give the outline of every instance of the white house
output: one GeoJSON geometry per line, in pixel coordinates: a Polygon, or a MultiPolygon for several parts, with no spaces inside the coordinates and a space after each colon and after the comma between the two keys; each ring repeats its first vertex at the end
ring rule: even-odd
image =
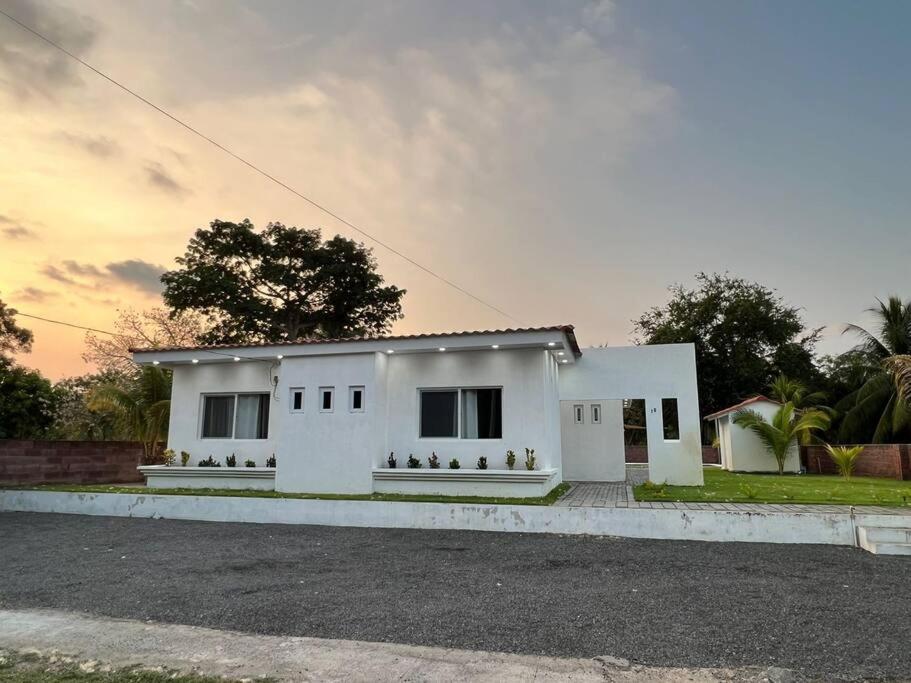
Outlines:
{"type": "MultiPolygon", "coordinates": [[[[777,465],[773,455],[769,451],[756,434],[735,424],[734,419],[737,413],[743,410],[755,411],[770,421],[781,406],[779,402],[760,395],[748,399],[738,404],[709,415],[704,418],[715,422],[719,445],[722,468],[732,471],[751,472],[766,472],[777,471],[777,465]]],[[[785,461],[784,471],[795,473],[800,471],[799,450],[795,442],[785,461]]]]}
{"type": "Polygon", "coordinates": [[[292,492],[356,494],[381,492],[516,496],[542,496],[562,481],[605,481],[625,479],[622,413],[623,399],[646,399],[650,478],[677,484],[702,484],[700,437],[694,349],[690,344],[580,349],[571,325],[535,328],[237,346],[222,345],[133,351],[136,363],[161,365],[174,371],[168,448],[190,453],[189,467],[143,467],[150,486],[260,487],[292,492]],[[534,449],[535,469],[525,468],[525,448],[534,449]],[[210,456],[223,465],[216,469],[195,466],[210,456]],[[517,454],[513,470],[508,469],[505,457],[510,450],[517,454]],[[422,463],[421,469],[407,467],[411,455],[422,463]],[[428,459],[435,453],[441,466],[431,470],[428,459]],[[225,460],[233,454],[238,467],[225,468],[225,460]],[[487,469],[478,469],[481,456],[487,458],[487,469]],[[264,467],[273,454],[278,466],[264,467]],[[455,458],[461,468],[449,468],[455,458]]]}

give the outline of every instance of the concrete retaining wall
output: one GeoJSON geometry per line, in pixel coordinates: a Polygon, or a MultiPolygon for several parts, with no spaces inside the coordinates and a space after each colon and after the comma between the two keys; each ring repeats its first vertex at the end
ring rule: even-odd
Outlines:
{"type": "MultiPolygon", "coordinates": [[[[511,532],[604,535],[638,538],[686,540],[855,545],[854,523],[849,514],[833,513],[806,513],[610,508],[577,508],[550,506],[528,506],[287,499],[27,491],[0,491],[0,511],[43,512],[110,516],[214,521],[421,529],[448,529],[511,532]]],[[[858,515],[857,523],[887,524],[889,515],[858,515]]]]}

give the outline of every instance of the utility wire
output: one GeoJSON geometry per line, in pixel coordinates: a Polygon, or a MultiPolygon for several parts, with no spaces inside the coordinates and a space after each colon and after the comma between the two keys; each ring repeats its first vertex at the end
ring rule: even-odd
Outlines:
{"type": "MultiPolygon", "coordinates": [[[[128,335],[118,333],[77,324],[25,313],[17,310],[14,315],[72,328],[107,335],[114,337],[127,337],[128,335]]],[[[241,356],[235,353],[226,352],[203,348],[193,348],[192,352],[202,352],[234,358],[239,358],[246,360],[273,364],[275,362],[270,359],[241,356]]],[[[153,348],[143,349],[146,351],[157,351],[153,348]]]]}
{"type": "Polygon", "coordinates": [[[440,281],[486,307],[519,324],[524,324],[513,316],[418,262],[392,246],[364,230],[323,205],[303,194],[288,184],[244,158],[192,126],[82,59],[35,29],[0,8],[0,14],[20,27],[66,55],[105,80],[132,96],[218,149],[279,186],[378,245],[440,281]]]}

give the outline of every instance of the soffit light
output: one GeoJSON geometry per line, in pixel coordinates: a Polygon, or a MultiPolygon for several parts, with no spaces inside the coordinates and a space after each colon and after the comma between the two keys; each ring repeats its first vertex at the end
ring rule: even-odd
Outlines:
{"type": "Polygon", "coordinates": [[[560,362],[564,364],[569,362],[568,361],[568,360],[565,359],[560,362]]]}
{"type": "Polygon", "coordinates": [[[565,355],[563,351],[560,351],[556,353],[559,356],[563,356],[565,355]]]}
{"type": "Polygon", "coordinates": [[[556,342],[548,342],[547,346],[552,347],[556,346],[556,342]]]}
{"type": "Polygon", "coordinates": [[[444,352],[446,351],[446,347],[439,347],[438,351],[440,352],[444,352]]]}
{"type": "Polygon", "coordinates": [[[199,359],[192,359],[192,361],[190,361],[194,364],[198,364],[199,363],[199,359]]]}
{"type": "Polygon", "coordinates": [[[151,363],[156,366],[160,364],[160,361],[156,360],[151,363]]]}
{"type": "Polygon", "coordinates": [[[278,354],[277,357],[278,360],[282,360],[284,356],[282,354],[278,354]]]}
{"type": "Polygon", "coordinates": [[[394,353],[394,349],[389,349],[385,352],[388,354],[392,354],[394,353]]]}
{"type": "Polygon", "coordinates": [[[499,349],[499,345],[498,344],[494,344],[490,347],[493,349],[499,349]]]}
{"type": "Polygon", "coordinates": [[[241,358],[236,356],[232,359],[236,362],[238,362],[242,359],[241,358]]]}

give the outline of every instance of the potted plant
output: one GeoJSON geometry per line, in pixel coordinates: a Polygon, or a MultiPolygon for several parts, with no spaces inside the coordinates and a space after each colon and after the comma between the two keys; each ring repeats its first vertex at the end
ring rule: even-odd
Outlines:
{"type": "Polygon", "coordinates": [[[458,459],[454,458],[450,460],[449,464],[449,468],[452,469],[460,469],[460,464],[458,459]]]}
{"type": "Polygon", "coordinates": [[[512,450],[508,450],[506,454],[506,463],[509,470],[512,470],[515,464],[516,460],[516,453],[512,450]]]}
{"type": "Polygon", "coordinates": [[[245,467],[249,468],[253,468],[257,466],[254,460],[248,459],[246,460],[245,461],[245,467]]]}
{"type": "Polygon", "coordinates": [[[168,448],[163,451],[162,456],[163,464],[169,467],[173,465],[176,459],[176,455],[173,449],[168,448]]]}
{"type": "Polygon", "coordinates": [[[207,458],[198,462],[198,467],[221,467],[221,463],[215,460],[211,454],[207,458]]]}
{"type": "Polygon", "coordinates": [[[440,464],[439,459],[435,452],[432,452],[432,456],[428,458],[429,465],[430,469],[436,469],[440,468],[440,464]]]}
{"type": "Polygon", "coordinates": [[[185,451],[180,451],[181,466],[185,467],[187,466],[191,456],[189,452],[185,451]]]}
{"type": "Polygon", "coordinates": [[[389,456],[387,459],[387,463],[388,467],[392,469],[396,468],[397,464],[397,462],[394,456],[394,452],[390,452],[389,456]]]}
{"type": "Polygon", "coordinates": [[[532,471],[535,470],[536,466],[535,450],[526,447],[525,450],[526,453],[525,466],[528,471],[532,471]]]}
{"type": "Polygon", "coordinates": [[[410,454],[407,463],[407,467],[411,469],[418,469],[422,467],[421,461],[417,458],[415,458],[413,454],[410,454]]]}
{"type": "Polygon", "coordinates": [[[227,467],[231,468],[236,467],[236,456],[233,452],[231,455],[226,458],[226,463],[227,467]]]}
{"type": "Polygon", "coordinates": [[[481,470],[485,470],[488,468],[487,459],[485,456],[480,456],[477,462],[477,469],[481,470]]]}
{"type": "Polygon", "coordinates": [[[277,465],[276,457],[274,453],[266,460],[266,467],[275,468],[277,465]]]}

